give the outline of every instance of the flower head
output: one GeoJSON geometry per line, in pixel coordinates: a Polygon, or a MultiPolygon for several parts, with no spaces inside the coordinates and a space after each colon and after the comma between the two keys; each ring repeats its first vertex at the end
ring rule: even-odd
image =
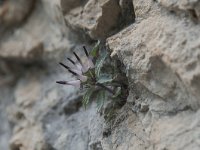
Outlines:
{"type": "Polygon", "coordinates": [[[77,80],[67,81],[58,81],[55,83],[61,84],[72,85],[77,87],[78,83],[80,88],[81,81],[82,82],[86,82],[88,78],[88,77],[83,74],[86,73],[90,68],[94,68],[94,63],[92,62],[92,58],[90,57],[88,52],[85,46],[83,46],[85,54],[87,58],[87,61],[83,63],[79,56],[74,51],[73,53],[76,58],[78,62],[77,63],[70,58],[67,58],[71,63],[74,67],[73,68],[66,65],[61,62],[59,64],[66,69],[73,75],[77,78],[77,80]]]}

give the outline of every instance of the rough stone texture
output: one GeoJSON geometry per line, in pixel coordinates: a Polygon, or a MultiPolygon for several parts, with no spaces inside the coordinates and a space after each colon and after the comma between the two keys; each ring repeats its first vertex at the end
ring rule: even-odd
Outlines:
{"type": "Polygon", "coordinates": [[[193,18],[194,19],[200,19],[200,1],[198,0],[158,0],[159,3],[168,9],[172,11],[174,11],[178,13],[180,15],[185,15],[182,13],[186,12],[184,13],[191,15],[189,16],[193,18]]]}
{"type": "Polygon", "coordinates": [[[119,3],[119,0],[102,0],[100,1],[96,0],[92,0],[84,1],[86,5],[80,5],[84,3],[80,1],[73,2],[75,1],[68,0],[70,1],[62,0],[61,1],[61,3],[66,4],[64,3],[69,3],[69,5],[63,5],[63,11],[66,13],[65,18],[66,21],[68,26],[72,29],[76,31],[81,32],[84,34],[89,34],[89,36],[93,39],[104,39],[113,32],[115,27],[119,26],[120,21],[127,21],[123,23],[129,23],[134,20],[134,13],[132,10],[132,2],[129,0],[121,0],[119,3]],[[121,19],[124,17],[126,20],[121,19]]]}
{"type": "MultiPolygon", "coordinates": [[[[58,1],[54,1],[40,0],[34,3],[28,2],[25,0],[18,0],[21,2],[9,1],[8,4],[12,9],[6,13],[12,13],[10,14],[0,15],[1,20],[5,20],[1,23],[8,24],[12,24],[16,25],[19,21],[21,25],[7,31],[4,31],[2,39],[0,42],[0,57],[8,59],[24,59],[29,61],[35,59],[46,57],[50,53],[52,58],[56,53],[57,55],[56,51],[62,50],[66,48],[70,47],[70,42],[66,38],[67,28],[65,27],[64,20],[63,16],[61,14],[58,1]],[[34,9],[27,19],[22,23],[21,21],[24,19],[27,7],[27,3],[35,6],[30,6],[31,8],[34,7],[34,9]],[[19,13],[14,13],[15,9],[19,13]],[[14,3],[18,3],[17,5],[14,3]],[[17,14],[18,16],[14,16],[17,14]]],[[[2,5],[3,8],[0,7],[2,9],[7,6],[2,5]]],[[[5,5],[7,4],[5,1],[5,5]]]]}
{"type": "Polygon", "coordinates": [[[200,8],[198,0],[106,0],[99,1],[95,0],[60,0],[55,1],[45,0],[29,1],[21,0],[17,2],[10,0],[0,1],[0,47],[0,149],[5,150],[110,150],[146,150],[200,150],[200,96],[199,92],[200,86],[200,28],[199,24],[200,8]],[[70,56],[69,50],[77,50],[80,55],[80,46],[84,43],[88,48],[95,44],[90,42],[96,39],[104,39],[114,58],[115,54],[125,66],[130,88],[128,99],[126,104],[116,112],[116,117],[111,124],[105,122],[104,118],[98,113],[94,102],[85,110],[81,104],[81,95],[75,88],[68,86],[62,86],[55,84],[55,80],[70,80],[72,76],[56,64],[60,61],[66,62],[66,56],[70,56]]]}
{"type": "Polygon", "coordinates": [[[7,27],[15,25],[15,26],[19,24],[25,20],[23,19],[26,19],[34,6],[35,0],[31,0],[27,1],[25,0],[21,0],[13,1],[10,0],[2,2],[0,9],[0,24],[7,27]],[[17,12],[19,13],[16,13],[17,12]]]}
{"type": "Polygon", "coordinates": [[[1,121],[0,126],[0,149],[3,150],[8,150],[9,146],[9,141],[11,137],[12,133],[11,126],[9,123],[8,118],[6,111],[6,108],[12,104],[14,100],[14,99],[11,93],[14,91],[9,87],[5,86],[0,86],[0,119],[1,121]]]}
{"type": "Polygon", "coordinates": [[[119,16],[120,12],[120,8],[117,1],[111,0],[105,0],[101,1],[93,0],[89,0],[86,4],[82,6],[76,7],[74,9],[68,10],[64,10],[66,11],[70,11],[66,14],[65,18],[68,25],[75,30],[79,30],[81,29],[89,32],[89,35],[93,38],[105,38],[105,37],[109,31],[117,25],[117,20],[119,16]],[[112,13],[109,12],[112,10],[112,13]]]}
{"type": "MultiPolygon", "coordinates": [[[[146,5],[135,0],[134,2],[136,19],[139,15],[139,19],[135,23],[119,33],[107,39],[108,45],[113,52],[113,55],[117,54],[127,67],[128,78],[130,79],[131,93],[128,100],[130,102],[135,102],[136,106],[133,107],[133,111],[138,114],[141,124],[146,135],[141,138],[147,146],[147,149],[199,149],[199,127],[200,121],[198,117],[200,104],[199,93],[199,73],[200,69],[199,58],[200,53],[199,49],[200,39],[200,26],[196,24],[187,18],[180,18],[172,13],[163,11],[156,2],[146,1],[146,5]],[[147,103],[149,108],[147,112],[143,113],[144,107],[140,115],[141,105],[144,106],[143,102],[147,103]],[[143,10],[148,11],[148,16],[143,15],[143,10]]],[[[145,149],[139,146],[135,149],[145,149]]],[[[140,131],[135,133],[141,135],[140,131]]],[[[138,144],[135,140],[134,146],[138,144]]]]}

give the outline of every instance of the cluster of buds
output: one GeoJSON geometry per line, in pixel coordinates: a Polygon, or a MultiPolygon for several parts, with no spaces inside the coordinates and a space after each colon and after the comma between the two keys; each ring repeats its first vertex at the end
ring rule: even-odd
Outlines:
{"type": "Polygon", "coordinates": [[[67,58],[69,61],[73,66],[74,67],[70,67],[60,62],[59,64],[66,69],[76,77],[76,80],[66,81],[58,81],[55,83],[66,85],[71,85],[75,87],[80,88],[81,84],[82,83],[86,82],[88,79],[89,78],[85,75],[84,75],[89,69],[93,69],[95,67],[91,57],[88,52],[85,46],[83,46],[84,52],[86,56],[87,57],[86,62],[83,62],[80,58],[76,53],[77,52],[73,52],[74,55],[77,60],[77,63],[70,58],[67,58]]]}

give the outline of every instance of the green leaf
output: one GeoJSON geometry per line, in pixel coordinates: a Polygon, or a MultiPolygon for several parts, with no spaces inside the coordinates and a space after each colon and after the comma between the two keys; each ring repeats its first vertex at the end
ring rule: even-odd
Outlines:
{"type": "Polygon", "coordinates": [[[95,67],[95,75],[98,79],[99,78],[100,72],[104,62],[108,54],[106,51],[105,51],[96,62],[95,67]]]}
{"type": "Polygon", "coordinates": [[[106,123],[111,123],[112,119],[113,121],[114,119],[115,118],[117,114],[115,108],[113,107],[111,108],[105,112],[105,119],[106,123]]]}
{"type": "Polygon", "coordinates": [[[114,74],[117,74],[119,69],[117,66],[117,62],[118,61],[114,60],[113,69],[114,74]]]}
{"type": "Polygon", "coordinates": [[[97,98],[97,106],[98,110],[100,110],[104,104],[104,102],[106,98],[106,91],[104,90],[100,90],[97,95],[96,100],[97,98]]]}
{"type": "Polygon", "coordinates": [[[84,75],[88,77],[89,78],[93,78],[95,75],[95,69],[93,67],[91,70],[91,67],[88,71],[83,74],[84,75]]]}
{"type": "Polygon", "coordinates": [[[113,94],[112,98],[116,98],[120,95],[122,91],[121,92],[121,87],[117,87],[117,88],[114,95],[113,94]]]}
{"type": "Polygon", "coordinates": [[[100,41],[99,41],[95,44],[94,48],[90,51],[90,56],[97,57],[99,49],[100,41]]]}
{"type": "Polygon", "coordinates": [[[97,81],[99,83],[103,83],[101,84],[106,83],[112,82],[113,78],[112,79],[112,75],[106,74],[100,74],[100,75],[97,81]]]}
{"type": "Polygon", "coordinates": [[[107,91],[103,90],[100,90],[98,93],[98,94],[96,98],[98,99],[96,99],[98,111],[100,111],[102,108],[104,104],[105,100],[107,100],[109,96],[107,91]]]}
{"type": "Polygon", "coordinates": [[[82,102],[86,110],[87,103],[88,104],[90,99],[92,95],[95,90],[95,88],[94,87],[90,87],[89,90],[88,88],[83,97],[83,98],[82,102]]]}

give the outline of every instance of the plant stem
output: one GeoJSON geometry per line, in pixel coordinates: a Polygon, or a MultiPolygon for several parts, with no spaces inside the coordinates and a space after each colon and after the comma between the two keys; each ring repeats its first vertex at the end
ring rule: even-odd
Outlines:
{"type": "Polygon", "coordinates": [[[106,90],[112,94],[114,95],[115,94],[114,91],[104,85],[100,83],[97,83],[96,85],[106,90]]]}
{"type": "Polygon", "coordinates": [[[94,80],[95,79],[90,69],[89,72],[91,76],[92,79],[94,80]]]}
{"type": "MultiPolygon", "coordinates": [[[[114,95],[115,93],[113,90],[100,83],[97,83],[96,85],[106,90],[112,94],[114,95]]],[[[119,94],[119,98],[122,100],[125,100],[126,102],[126,97],[124,97],[120,95],[119,94]]]]}

